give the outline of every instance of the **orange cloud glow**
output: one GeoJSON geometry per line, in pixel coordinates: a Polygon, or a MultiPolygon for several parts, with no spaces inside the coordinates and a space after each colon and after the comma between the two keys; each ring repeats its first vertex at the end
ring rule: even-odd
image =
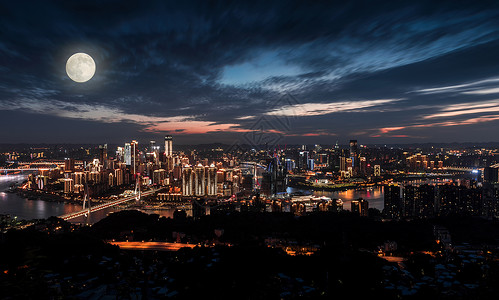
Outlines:
{"type": "Polygon", "coordinates": [[[205,121],[173,121],[171,122],[164,122],[150,125],[145,128],[144,131],[155,132],[173,132],[177,134],[203,134],[211,132],[218,132],[222,131],[227,132],[246,132],[251,131],[246,129],[238,128],[239,124],[217,124],[213,122],[205,121]]]}

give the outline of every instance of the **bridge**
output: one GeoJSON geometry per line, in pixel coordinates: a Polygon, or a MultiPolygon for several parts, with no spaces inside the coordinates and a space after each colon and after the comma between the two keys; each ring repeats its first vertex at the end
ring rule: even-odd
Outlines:
{"type": "Polygon", "coordinates": [[[0,168],[0,172],[18,171],[37,171],[40,169],[38,168],[11,168],[13,169],[5,168],[0,168]]]}
{"type": "MultiPolygon", "coordinates": [[[[140,200],[140,196],[146,196],[155,193],[158,189],[154,189],[141,193],[135,194],[135,195],[123,198],[113,201],[101,204],[96,206],[85,208],[79,211],[63,215],[58,217],[67,220],[68,220],[83,216],[87,216],[89,213],[97,211],[118,205],[134,200],[140,200]]],[[[84,205],[85,207],[85,200],[84,205]]]]}
{"type": "Polygon", "coordinates": [[[254,167],[258,167],[265,170],[267,169],[267,167],[258,163],[254,162],[240,162],[239,164],[240,166],[243,165],[254,167]]]}
{"type": "Polygon", "coordinates": [[[453,171],[468,172],[474,173],[483,172],[484,168],[470,167],[444,167],[443,170],[453,171]]]}

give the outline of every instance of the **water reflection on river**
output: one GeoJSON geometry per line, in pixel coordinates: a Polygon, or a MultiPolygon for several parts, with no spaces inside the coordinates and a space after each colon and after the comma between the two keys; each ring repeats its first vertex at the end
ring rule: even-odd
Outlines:
{"type": "MultiPolygon", "coordinates": [[[[324,196],[333,199],[341,199],[344,203],[343,209],[347,210],[351,210],[351,201],[361,198],[369,202],[369,207],[382,211],[384,207],[384,190],[383,186],[375,186],[371,187],[363,187],[352,189],[333,191],[320,191],[302,190],[289,187],[287,193],[300,192],[306,195],[324,196]]],[[[404,184],[420,185],[421,184],[441,184],[450,182],[457,179],[447,178],[426,178],[422,179],[409,179],[402,182],[404,184]]]]}
{"type": "Polygon", "coordinates": [[[20,219],[38,219],[47,218],[51,216],[57,216],[76,211],[81,210],[80,206],[72,204],[68,204],[60,202],[53,202],[37,200],[29,200],[14,193],[6,192],[4,191],[8,190],[10,185],[16,182],[22,183],[26,177],[25,175],[4,175],[0,177],[0,214],[8,214],[12,216],[16,216],[20,219]]]}
{"type": "MultiPolygon", "coordinates": [[[[53,216],[59,216],[73,212],[82,210],[82,205],[71,204],[60,202],[54,202],[39,200],[29,200],[14,193],[6,192],[11,184],[16,183],[21,183],[26,179],[26,175],[2,175],[0,178],[0,214],[6,214],[23,219],[29,220],[34,219],[44,219],[53,216]]],[[[118,211],[114,208],[110,208],[94,212],[87,217],[81,217],[70,220],[73,223],[87,223],[92,224],[104,218],[110,213],[118,211]]],[[[173,217],[175,207],[163,210],[146,210],[145,213],[155,213],[165,217],[173,217]]],[[[187,215],[192,215],[192,210],[186,209],[187,215]]]]}
{"type": "Polygon", "coordinates": [[[369,207],[379,209],[381,212],[382,208],[383,210],[384,200],[383,186],[375,186],[377,187],[360,188],[356,189],[352,189],[337,191],[313,191],[301,190],[293,188],[288,188],[287,192],[290,193],[297,192],[301,192],[307,195],[323,196],[328,197],[332,199],[341,199],[344,203],[344,210],[351,210],[351,201],[361,198],[366,199],[369,203],[369,207]]]}
{"type": "MultiPolygon", "coordinates": [[[[29,200],[14,193],[3,192],[7,190],[11,184],[17,182],[21,183],[26,179],[26,175],[4,175],[0,177],[0,214],[9,214],[17,217],[21,219],[38,219],[47,218],[51,216],[58,216],[83,209],[80,205],[57,202],[51,202],[39,200],[29,200]]],[[[317,191],[301,190],[293,188],[288,188],[287,193],[301,192],[307,195],[325,196],[334,199],[339,199],[343,200],[345,210],[351,210],[351,201],[362,198],[369,202],[369,207],[383,210],[384,200],[383,186],[377,186],[375,187],[367,187],[337,191],[317,191]]],[[[115,212],[120,209],[114,208],[110,208],[95,212],[87,217],[79,217],[70,221],[74,223],[94,223],[104,218],[109,214],[115,212]]],[[[171,208],[160,210],[143,210],[144,212],[157,214],[164,217],[172,217],[176,207],[169,207],[171,208]]],[[[452,179],[431,179],[433,180],[417,179],[419,180],[407,181],[406,183],[418,184],[427,183],[440,183],[447,182],[452,179]]],[[[192,208],[184,207],[188,216],[192,216],[192,208]]]]}

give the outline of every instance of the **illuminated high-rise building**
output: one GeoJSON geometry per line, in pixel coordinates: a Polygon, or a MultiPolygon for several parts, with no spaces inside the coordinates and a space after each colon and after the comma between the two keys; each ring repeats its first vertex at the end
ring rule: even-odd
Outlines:
{"type": "Polygon", "coordinates": [[[349,147],[350,145],[350,157],[356,157],[358,153],[358,149],[357,140],[350,140],[349,147]]]}
{"type": "Polygon", "coordinates": [[[124,178],[123,177],[123,170],[121,169],[115,169],[114,172],[115,181],[117,186],[123,185],[124,178]]]}
{"type": "Polygon", "coordinates": [[[286,171],[289,172],[296,168],[296,165],[294,160],[290,159],[286,159],[285,161],[286,171]]]}
{"type": "Polygon", "coordinates": [[[166,137],[165,135],[165,154],[167,157],[171,157],[173,154],[172,143],[173,137],[171,135],[167,135],[166,137]]]}
{"type": "Polygon", "coordinates": [[[116,158],[119,162],[123,162],[124,160],[124,148],[122,147],[117,147],[116,154],[116,158]]]}
{"type": "Polygon", "coordinates": [[[137,141],[133,140],[130,145],[131,147],[131,161],[133,173],[134,178],[135,178],[137,174],[137,170],[139,162],[138,143],[137,141]]]}
{"type": "Polygon", "coordinates": [[[84,172],[76,172],[71,175],[73,176],[71,176],[74,181],[74,184],[77,185],[83,185],[85,182],[86,177],[84,172]]]}
{"type": "Polygon", "coordinates": [[[166,170],[162,169],[157,169],[159,170],[154,170],[152,178],[153,178],[153,184],[160,185],[165,185],[167,177],[167,175],[166,170]]]}
{"type": "Polygon", "coordinates": [[[368,201],[363,199],[364,198],[360,198],[357,200],[352,200],[351,203],[351,211],[352,213],[357,214],[363,217],[367,217],[368,215],[368,207],[369,209],[368,201]]]}
{"type": "Polygon", "coordinates": [[[458,211],[459,199],[459,190],[457,185],[451,184],[446,184],[442,185],[437,185],[437,196],[436,203],[438,207],[438,213],[441,215],[450,215],[458,211]]]}
{"type": "Polygon", "coordinates": [[[495,218],[499,217],[499,164],[497,164],[492,166],[484,168],[483,177],[483,203],[482,212],[484,216],[495,218]]]}
{"type": "Polygon", "coordinates": [[[199,164],[195,167],[195,195],[198,196],[204,196],[205,194],[205,190],[206,186],[205,185],[205,169],[203,165],[199,164]]]}
{"type": "Polygon", "coordinates": [[[216,196],[217,194],[217,169],[214,164],[211,164],[207,172],[207,195],[210,196],[216,196]]]}
{"type": "Polygon", "coordinates": [[[357,140],[350,140],[350,144],[349,142],[350,148],[350,157],[352,160],[352,164],[353,176],[357,176],[359,172],[359,159],[360,157],[358,149],[357,140]]]}
{"type": "Polygon", "coordinates": [[[66,178],[68,179],[64,179],[64,193],[66,194],[75,192],[74,191],[74,183],[73,179],[66,178]]]}
{"type": "Polygon", "coordinates": [[[95,184],[101,182],[101,173],[97,171],[93,171],[89,173],[89,181],[95,184]]]}
{"type": "Polygon", "coordinates": [[[314,159],[308,159],[307,165],[309,170],[314,170],[315,168],[315,166],[314,159]]]}
{"type": "Polygon", "coordinates": [[[185,196],[192,196],[193,194],[193,188],[194,176],[192,168],[188,165],[186,165],[182,170],[182,195],[185,196]]]}
{"type": "Polygon", "coordinates": [[[307,151],[300,151],[299,153],[298,168],[302,169],[303,170],[309,169],[309,152],[307,151]]]}
{"type": "Polygon", "coordinates": [[[99,158],[100,162],[104,163],[107,159],[107,144],[103,144],[105,145],[99,145],[99,158]]]}
{"type": "Polygon", "coordinates": [[[66,172],[70,171],[74,171],[74,167],[75,161],[73,158],[65,158],[65,165],[64,169],[66,172]]]}
{"type": "Polygon", "coordinates": [[[131,144],[129,143],[125,143],[124,155],[124,159],[125,163],[127,166],[131,166],[132,162],[131,153],[131,144]]]}
{"type": "Polygon", "coordinates": [[[150,141],[149,151],[148,151],[150,156],[152,156],[154,163],[157,164],[159,163],[159,152],[160,146],[156,146],[156,141],[150,141]]]}
{"type": "Polygon", "coordinates": [[[484,183],[498,183],[499,181],[499,164],[488,167],[485,167],[484,170],[483,175],[483,179],[484,183]]]}
{"type": "Polygon", "coordinates": [[[408,217],[414,217],[415,215],[415,203],[420,201],[420,197],[419,190],[418,186],[410,185],[408,185],[403,188],[403,203],[402,201],[403,209],[403,216],[408,217]]]}
{"type": "Polygon", "coordinates": [[[108,176],[108,186],[115,186],[115,179],[113,173],[109,173],[108,176]]]}
{"type": "Polygon", "coordinates": [[[359,167],[360,175],[365,176],[367,173],[367,161],[365,157],[359,157],[359,167]]]}
{"type": "Polygon", "coordinates": [[[384,207],[383,212],[384,216],[391,219],[395,219],[400,217],[402,212],[401,186],[395,184],[392,184],[384,186],[384,207]]]}
{"type": "MultiPolygon", "coordinates": [[[[419,201],[416,201],[414,205],[414,210],[415,216],[420,217],[430,217],[434,216],[435,210],[435,186],[426,184],[418,186],[418,197],[419,201]]],[[[480,195],[481,197],[481,192],[480,195]]]]}

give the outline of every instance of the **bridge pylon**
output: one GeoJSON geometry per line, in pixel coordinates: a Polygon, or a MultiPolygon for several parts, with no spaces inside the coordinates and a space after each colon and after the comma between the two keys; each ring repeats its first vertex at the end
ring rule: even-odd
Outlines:
{"type": "Polygon", "coordinates": [[[141,197],[141,185],[140,180],[141,182],[141,176],[137,176],[136,179],[135,189],[134,194],[137,196],[135,197],[136,201],[140,201],[141,197]]]}
{"type": "Polygon", "coordinates": [[[89,195],[88,188],[88,184],[85,177],[84,193],[83,208],[84,211],[85,209],[85,205],[88,200],[87,208],[88,212],[84,215],[87,216],[89,216],[91,212],[91,201],[89,195]]]}

